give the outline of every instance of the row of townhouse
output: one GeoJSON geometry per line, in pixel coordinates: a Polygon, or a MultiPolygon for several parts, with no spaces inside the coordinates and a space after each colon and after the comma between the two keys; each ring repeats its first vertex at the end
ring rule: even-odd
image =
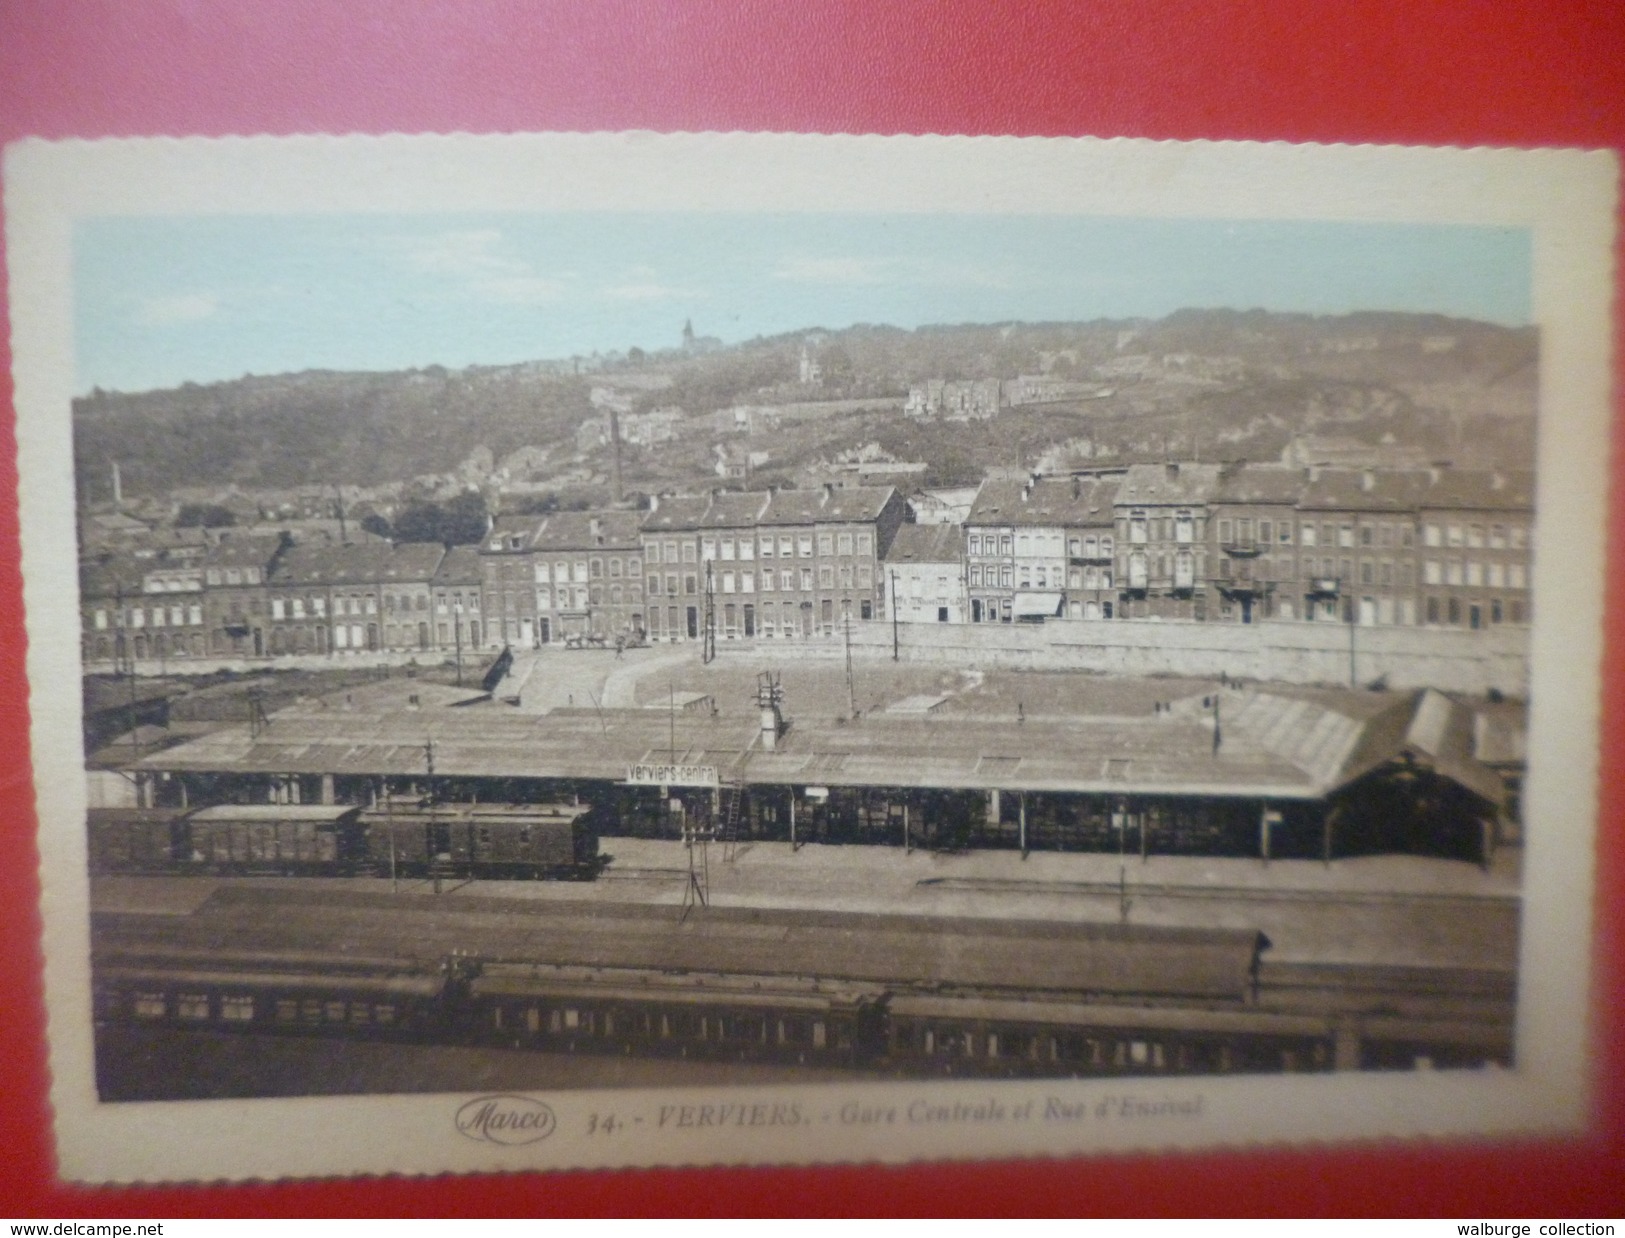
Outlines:
{"type": "Polygon", "coordinates": [[[906,517],[906,501],[891,487],[860,487],[726,493],[654,498],[648,512],[607,511],[499,518],[480,549],[488,621],[487,645],[533,647],[581,636],[679,642],[703,639],[708,630],[722,640],[832,635],[844,620],[884,617],[886,603],[881,564],[888,544],[906,517]]]}
{"type": "Polygon", "coordinates": [[[1094,476],[991,479],[982,485],[962,525],[909,523],[904,499],[891,487],[733,492],[653,499],[649,512],[617,510],[498,518],[478,547],[383,543],[293,544],[288,538],[247,535],[149,557],[106,556],[80,572],[84,657],[95,660],[529,648],[585,636],[666,642],[835,636],[846,620],[1003,623],[1067,619],[1306,620],[1479,629],[1530,622],[1533,533],[1532,481],[1528,475],[1441,470],[1303,470],[1280,465],[1167,463],[1094,476]]]}
{"type": "Polygon", "coordinates": [[[87,660],[227,658],[370,651],[425,652],[479,647],[483,643],[480,558],[473,548],[446,549],[437,543],[392,546],[385,542],[295,545],[289,538],[242,535],[223,540],[197,556],[161,555],[148,560],[113,555],[80,567],[82,653],[87,660]]]}
{"type": "Polygon", "coordinates": [[[1170,463],[1132,466],[1118,475],[986,482],[965,522],[965,580],[972,623],[1049,619],[1322,620],[1373,625],[1432,625],[1477,629],[1530,622],[1533,501],[1531,475],[1453,470],[1299,470],[1278,465],[1170,463]]]}

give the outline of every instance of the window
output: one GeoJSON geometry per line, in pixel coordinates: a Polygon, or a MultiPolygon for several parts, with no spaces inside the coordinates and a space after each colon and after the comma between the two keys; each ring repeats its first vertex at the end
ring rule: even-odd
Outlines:
{"type": "Polygon", "coordinates": [[[803,534],[798,536],[797,541],[797,550],[799,557],[805,558],[812,557],[813,553],[813,538],[811,534],[803,534]]]}
{"type": "Polygon", "coordinates": [[[1312,523],[1304,523],[1301,527],[1301,533],[1300,540],[1302,545],[1309,547],[1313,547],[1317,545],[1316,526],[1312,523]]]}
{"type": "Polygon", "coordinates": [[[1369,559],[1363,559],[1360,563],[1360,579],[1362,584],[1369,585],[1374,583],[1374,565],[1369,559]]]}
{"type": "Polygon", "coordinates": [[[1371,547],[1374,543],[1374,531],[1373,526],[1366,524],[1362,524],[1359,529],[1360,543],[1361,547],[1371,547]]]}
{"type": "MultiPolygon", "coordinates": [[[[687,563],[693,563],[697,561],[697,549],[695,543],[686,540],[682,545],[682,562],[687,563]]],[[[668,542],[668,561],[676,561],[670,553],[670,545],[668,542]]]]}
{"type": "Polygon", "coordinates": [[[760,556],[765,559],[774,557],[775,542],[773,537],[769,535],[763,535],[760,540],[760,556]]]}
{"type": "Polygon", "coordinates": [[[1460,585],[1463,581],[1462,564],[1458,561],[1450,561],[1445,564],[1446,583],[1450,585],[1460,585]]]}
{"type": "Polygon", "coordinates": [[[660,584],[661,578],[656,575],[651,575],[647,581],[647,594],[650,596],[656,596],[660,594],[660,584]]]}
{"type": "Polygon", "coordinates": [[[980,586],[981,582],[981,570],[980,566],[972,565],[969,569],[969,583],[973,586],[980,586]]]}
{"type": "Polygon", "coordinates": [[[833,538],[831,534],[826,532],[818,534],[818,543],[817,547],[819,555],[826,556],[833,554],[833,538]]]}
{"type": "Polygon", "coordinates": [[[845,556],[850,556],[853,552],[853,534],[844,532],[837,535],[837,554],[845,556]]]}
{"type": "MultiPolygon", "coordinates": [[[[666,588],[667,595],[675,596],[679,593],[678,584],[679,578],[677,574],[673,573],[668,573],[665,578],[666,588]]],[[[690,590],[692,593],[692,585],[690,590]]]]}
{"type": "Polygon", "coordinates": [[[1525,567],[1521,564],[1512,564],[1507,566],[1507,586],[1514,589],[1525,589],[1525,567]]]}
{"type": "Polygon", "coordinates": [[[1145,544],[1147,540],[1147,519],[1145,511],[1131,511],[1130,518],[1130,540],[1132,544],[1145,544]]]}
{"type": "Polygon", "coordinates": [[[856,553],[860,555],[872,555],[874,551],[873,533],[861,530],[856,536],[856,553]]]}
{"type": "Polygon", "coordinates": [[[611,579],[621,578],[622,574],[622,559],[615,557],[608,560],[608,574],[611,579]]]}
{"type": "Polygon", "coordinates": [[[1454,547],[1460,547],[1464,541],[1463,527],[1458,524],[1450,524],[1446,530],[1447,545],[1454,547]]]}
{"type": "Polygon", "coordinates": [[[972,534],[969,539],[969,553],[978,555],[982,553],[982,539],[980,535],[972,534]]]}
{"type": "Polygon", "coordinates": [[[1436,524],[1430,523],[1424,526],[1424,545],[1431,547],[1440,547],[1443,543],[1441,527],[1436,524]]]}
{"type": "Polygon", "coordinates": [[[1470,524],[1467,530],[1467,545],[1471,548],[1484,548],[1484,527],[1479,524],[1470,524]]]}
{"type": "Polygon", "coordinates": [[[780,587],[782,591],[789,592],[795,590],[795,572],[791,569],[786,569],[781,571],[780,576],[780,587]]]}
{"type": "Polygon", "coordinates": [[[778,556],[781,558],[792,558],[794,541],[793,537],[789,535],[780,535],[778,538],[778,556]]]}
{"type": "Polygon", "coordinates": [[[1267,545],[1273,541],[1273,525],[1271,521],[1261,519],[1259,522],[1259,541],[1267,545]]]}
{"type": "Polygon", "coordinates": [[[818,568],[819,587],[823,589],[832,589],[834,585],[834,570],[832,565],[824,564],[818,568]]]}
{"type": "Polygon", "coordinates": [[[775,575],[773,569],[763,569],[761,572],[761,590],[764,592],[773,592],[775,584],[775,575]]]}
{"type": "Polygon", "coordinates": [[[721,540],[720,545],[720,559],[733,562],[736,558],[736,544],[733,538],[726,538],[721,540]]]}
{"type": "Polygon", "coordinates": [[[730,594],[736,592],[735,583],[735,575],[733,571],[725,571],[721,573],[722,592],[730,594]]]}
{"type": "Polygon", "coordinates": [[[602,559],[594,557],[590,560],[589,567],[589,580],[596,581],[602,579],[604,575],[604,563],[602,559]]]}
{"type": "Polygon", "coordinates": [[[1232,532],[1233,530],[1232,521],[1228,519],[1222,519],[1218,522],[1219,532],[1219,540],[1221,544],[1230,544],[1232,541],[1232,532]]]}
{"type": "Polygon", "coordinates": [[[1483,582],[1481,562],[1474,560],[1466,563],[1466,585],[1471,586],[1481,586],[1483,582]]]}
{"type": "Polygon", "coordinates": [[[812,568],[800,568],[800,586],[802,590],[810,592],[813,589],[812,568]]]}
{"type": "Polygon", "coordinates": [[[274,620],[282,620],[284,617],[284,600],[280,598],[273,598],[270,603],[271,607],[271,618],[274,620]]]}
{"type": "Polygon", "coordinates": [[[1498,588],[1503,586],[1505,582],[1505,572],[1504,565],[1499,562],[1493,562],[1487,565],[1487,582],[1489,586],[1498,588]]]}
{"type": "Polygon", "coordinates": [[[646,557],[651,564],[658,564],[660,561],[660,544],[657,542],[651,542],[647,545],[646,552],[646,557]]]}
{"type": "Polygon", "coordinates": [[[1525,548],[1526,538],[1526,530],[1521,526],[1514,525],[1509,528],[1508,545],[1510,549],[1518,550],[1525,548]]]}
{"type": "Polygon", "coordinates": [[[1506,545],[1506,531],[1504,526],[1499,524],[1490,525],[1488,540],[1489,547],[1493,549],[1504,549],[1506,545]]]}
{"type": "Polygon", "coordinates": [[[1352,523],[1343,523],[1337,529],[1337,543],[1340,548],[1352,548],[1354,544],[1354,531],[1352,523]]]}

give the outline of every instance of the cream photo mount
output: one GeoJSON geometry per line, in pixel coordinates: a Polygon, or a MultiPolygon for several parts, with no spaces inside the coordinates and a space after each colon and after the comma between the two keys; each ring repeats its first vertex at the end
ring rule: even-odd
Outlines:
{"type": "Polygon", "coordinates": [[[1122,140],[629,133],[24,141],[5,151],[5,210],[35,787],[38,803],[48,1042],[60,1174],[83,1183],[171,1182],[652,1166],[848,1163],[1086,1155],[1105,1152],[1322,1145],[1377,1139],[1476,1140],[1577,1135],[1594,1120],[1593,916],[1612,360],[1617,159],[1610,153],[1122,140]],[[37,691],[81,677],[72,406],[84,383],[76,371],[75,228],[91,220],[546,214],[550,212],[1007,216],[1418,224],[1527,230],[1532,323],[1539,328],[1537,527],[1563,553],[1535,558],[1529,725],[1514,1068],[1506,1070],[1040,1079],[948,1078],[703,1087],[353,1095],[239,1100],[99,1101],[95,1083],[84,735],[78,695],[37,691]]]}

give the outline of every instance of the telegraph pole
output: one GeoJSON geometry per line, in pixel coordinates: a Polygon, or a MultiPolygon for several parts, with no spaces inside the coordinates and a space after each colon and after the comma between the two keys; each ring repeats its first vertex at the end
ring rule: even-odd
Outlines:
{"type": "Polygon", "coordinates": [[[715,632],[715,608],[712,560],[707,560],[705,566],[705,586],[702,643],[702,662],[708,664],[716,658],[715,632]]]}
{"type": "Polygon", "coordinates": [[[463,616],[463,610],[461,602],[455,602],[454,607],[454,636],[456,655],[456,683],[460,688],[463,684],[462,643],[461,639],[463,616]]]}
{"type": "Polygon", "coordinates": [[[854,680],[853,675],[851,638],[851,618],[849,610],[844,616],[845,668],[845,676],[848,699],[848,715],[851,719],[856,717],[854,680]]]}
{"type": "Polygon", "coordinates": [[[893,662],[899,661],[899,626],[898,605],[897,574],[894,568],[890,573],[891,581],[891,613],[893,644],[893,662]]]}

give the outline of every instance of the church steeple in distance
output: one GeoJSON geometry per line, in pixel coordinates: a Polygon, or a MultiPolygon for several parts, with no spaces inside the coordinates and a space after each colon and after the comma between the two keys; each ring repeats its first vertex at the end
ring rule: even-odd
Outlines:
{"type": "Polygon", "coordinates": [[[694,343],[694,333],[691,319],[685,319],[682,335],[682,345],[685,350],[691,350],[694,343]]]}

